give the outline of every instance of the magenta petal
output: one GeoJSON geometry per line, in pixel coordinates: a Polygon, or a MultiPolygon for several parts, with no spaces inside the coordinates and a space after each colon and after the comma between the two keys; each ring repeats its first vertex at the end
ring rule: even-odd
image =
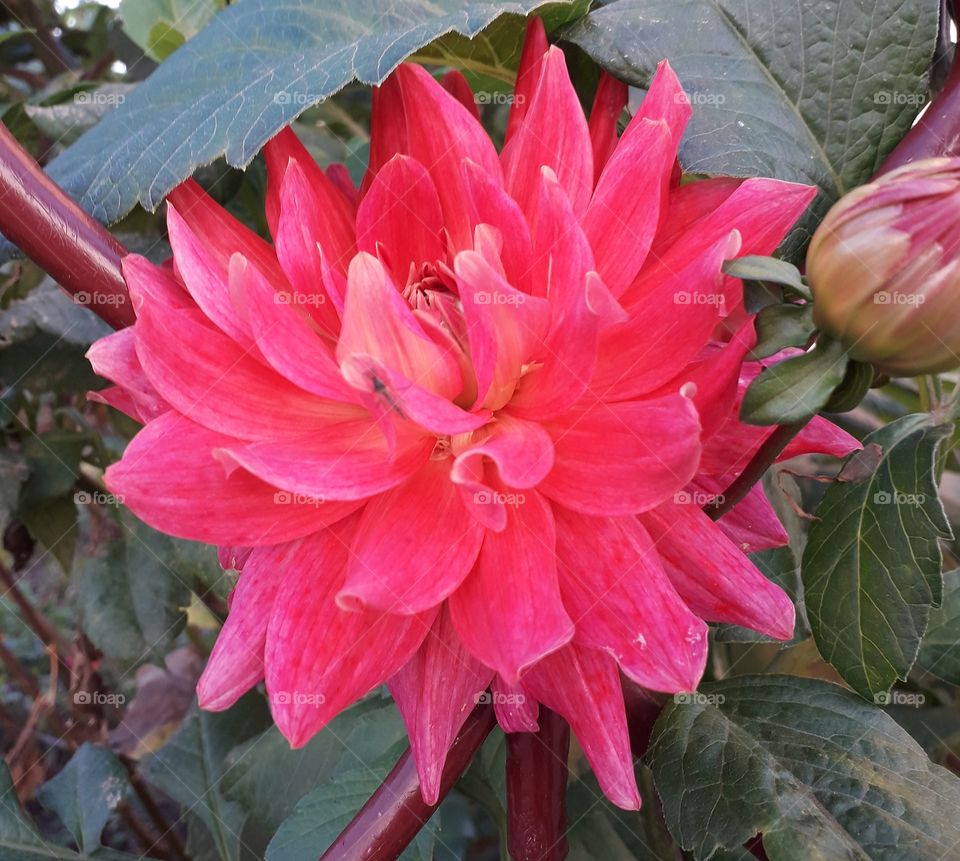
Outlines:
{"type": "Polygon", "coordinates": [[[134,327],[128,327],[99,339],[88,350],[86,356],[97,374],[116,383],[122,388],[91,393],[89,397],[112,405],[145,423],[166,411],[170,407],[152,385],[144,372],[136,353],[136,336],[134,327]]]}
{"type": "Polygon", "coordinates": [[[442,609],[417,652],[387,683],[406,725],[420,783],[421,793],[425,802],[431,805],[438,802],[443,767],[450,747],[473,708],[481,699],[494,674],[474,658],[459,641],[447,611],[442,609]]]}
{"type": "Polygon", "coordinates": [[[601,70],[600,80],[595,95],[589,119],[589,128],[593,152],[594,172],[595,184],[618,142],[618,122],[628,101],[629,88],[627,84],[615,78],[605,71],[601,70]]]}
{"type": "Polygon", "coordinates": [[[346,516],[357,507],[357,503],[329,502],[323,505],[295,498],[239,469],[227,478],[223,465],[211,454],[214,449],[235,442],[231,438],[212,432],[171,411],[147,424],[129,444],[122,459],[108,468],[105,477],[108,488],[140,518],[155,528],[181,538],[215,544],[250,546],[283,542],[311,533],[346,516]]]}
{"type": "Polygon", "coordinates": [[[575,643],[610,653],[629,677],[647,689],[669,692],[695,690],[703,673],[707,656],[707,625],[687,608],[671,584],[660,563],[656,547],[636,517],[594,518],[554,506],[561,588],[564,604],[576,624],[575,643]]]}
{"type": "Polygon", "coordinates": [[[457,487],[450,481],[450,461],[433,460],[428,462],[407,482],[371,500],[364,510],[347,565],[345,583],[336,600],[344,609],[355,609],[366,606],[404,613],[416,613],[438,605],[459,586],[474,565],[485,531],[468,512],[461,502],[457,487]]]}
{"type": "Polygon", "coordinates": [[[348,612],[337,607],[335,596],[342,586],[344,566],[348,557],[352,524],[344,528],[324,531],[305,538],[291,551],[290,560],[270,617],[265,654],[266,686],[276,725],[295,748],[303,745],[337,714],[399,671],[415,654],[434,621],[435,611],[419,615],[397,615],[381,611],[348,612]]]}
{"type": "MultiPolygon", "coordinates": [[[[718,520],[717,524],[730,539],[745,553],[752,553],[783,546],[789,543],[789,535],[783,526],[765,493],[762,482],[751,487],[746,496],[718,520]]],[[[706,476],[698,483],[704,488],[715,488],[714,493],[722,493],[728,483],[706,476]]]]}
{"type": "Polygon", "coordinates": [[[538,718],[539,705],[533,697],[526,694],[522,686],[518,684],[511,685],[498,675],[492,680],[491,691],[494,708],[498,723],[504,732],[539,732],[538,718]]]}
{"type": "Polygon", "coordinates": [[[591,765],[603,792],[617,806],[630,810],[639,809],[641,803],[636,783],[620,679],[614,660],[599,652],[572,644],[546,657],[528,670],[523,681],[524,687],[540,702],[566,719],[591,765]]]}
{"type": "Polygon", "coordinates": [[[656,543],[667,572],[679,594],[695,613],[707,620],[734,623],[782,640],[791,639],[794,630],[795,608],[789,596],[757,570],[748,558],[695,503],[667,503],[640,516],[656,543]]]}
{"type": "Polygon", "coordinates": [[[278,592],[298,545],[294,542],[253,549],[246,561],[243,572],[230,597],[230,612],[218,636],[197,688],[200,708],[212,711],[222,711],[233,705],[239,697],[264,677],[264,653],[268,620],[278,592]]]}
{"type": "Polygon", "coordinates": [[[476,658],[494,669],[510,683],[515,683],[524,669],[569,641],[574,633],[573,625],[562,605],[556,571],[554,520],[548,504],[535,490],[515,495],[514,504],[506,504],[507,526],[501,533],[487,531],[475,568],[449,600],[450,612],[459,637],[476,658]]]}
{"type": "Polygon", "coordinates": [[[496,466],[499,477],[503,484],[511,488],[524,489],[536,487],[549,474],[554,462],[553,444],[548,433],[540,425],[500,413],[494,422],[476,433],[457,450],[451,478],[455,482],[469,487],[477,474],[476,468],[478,459],[487,458],[496,466]]]}
{"type": "Polygon", "coordinates": [[[700,453],[699,424],[695,410],[689,398],[680,393],[660,398],[607,404],[583,404],[565,414],[561,419],[543,423],[554,442],[555,466],[539,488],[545,495],[564,506],[592,515],[625,515],[647,510],[669,498],[688,483],[696,472],[700,453]]]}
{"type": "Polygon", "coordinates": [[[505,140],[509,141],[518,130],[529,107],[540,76],[541,61],[549,46],[543,21],[539,16],[531,16],[527,21],[524,43],[514,90],[514,98],[511,105],[506,132],[505,140]]]}

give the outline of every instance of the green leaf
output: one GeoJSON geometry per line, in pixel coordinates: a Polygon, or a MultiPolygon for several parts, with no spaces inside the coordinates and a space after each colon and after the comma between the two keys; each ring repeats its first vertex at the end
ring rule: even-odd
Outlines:
{"type": "Polygon", "coordinates": [[[60,772],[39,789],[38,799],[44,806],[56,813],[83,852],[94,852],[100,845],[100,836],[111,814],[121,799],[127,784],[126,772],[113,753],[105,747],[84,743],[60,772]]]}
{"type": "Polygon", "coordinates": [[[171,739],[148,761],[145,770],[149,780],[182,805],[185,811],[203,823],[212,838],[222,861],[237,861],[240,857],[240,834],[247,814],[239,803],[229,801],[224,797],[220,784],[226,769],[226,758],[231,750],[262,731],[269,718],[265,704],[260,696],[249,694],[226,712],[212,713],[193,710],[171,739]]]}
{"type": "Polygon", "coordinates": [[[564,34],[620,79],[646,87],[659,61],[668,57],[693,104],[693,116],[681,147],[681,161],[687,171],[713,175],[766,176],[819,185],[822,191],[812,214],[803,223],[807,233],[837,197],[867,180],[912,124],[926,97],[927,74],[938,31],[938,6],[921,0],[841,0],[828,4],[797,4],[784,0],[759,3],[736,0],[617,0],[593,11],[564,34]]]}
{"type": "Polygon", "coordinates": [[[848,359],[844,348],[839,342],[821,337],[810,351],[766,367],[751,384],[744,397],[740,415],[743,422],[759,425],[788,424],[805,421],[821,410],[829,400],[835,388],[843,381],[848,359]]]}
{"type": "Polygon", "coordinates": [[[798,269],[789,262],[768,256],[750,255],[726,261],[721,268],[725,274],[746,281],[753,281],[784,286],[788,287],[806,298],[811,296],[809,289],[804,283],[798,269]]]}
{"type": "Polygon", "coordinates": [[[769,357],[788,347],[804,347],[815,331],[812,315],[812,305],[778,304],[763,308],[756,317],[757,343],[752,352],[752,358],[761,359],[769,357]]]}
{"type": "Polygon", "coordinates": [[[937,492],[933,468],[939,443],[953,428],[934,424],[928,415],[911,415],[893,422],[863,439],[864,445],[880,452],[873,472],[859,467],[840,475],[837,482],[827,490],[817,510],[817,519],[810,531],[802,562],[806,609],[817,645],[824,658],[860,693],[870,698],[887,690],[897,678],[904,678],[915,660],[932,605],[940,604],[942,589],[940,540],[951,535],[937,492]]]}
{"type": "MultiPolygon", "coordinates": [[[[92,215],[105,223],[119,219],[139,202],[153,212],[168,192],[199,168],[223,156],[233,166],[246,167],[269,139],[307,108],[329,97],[355,78],[366,84],[380,83],[405,58],[447,32],[475,35],[504,13],[527,14],[545,3],[541,0],[501,2],[442,0],[398,0],[387,5],[375,0],[358,0],[347,5],[335,0],[241,0],[217,14],[207,27],[166,61],[120,105],[48,166],[48,174],[92,215]]],[[[8,244],[0,255],[16,253],[8,244]]]]}
{"type": "Polygon", "coordinates": [[[960,685],[960,568],[943,574],[943,601],[940,607],[931,610],[928,625],[917,660],[917,666],[925,671],[956,685],[960,685]]]}
{"type": "Polygon", "coordinates": [[[764,848],[771,861],[900,861],[940,861],[953,855],[960,844],[960,821],[943,813],[960,805],[960,781],[948,771],[932,764],[918,744],[884,712],[837,685],[817,680],[783,676],[752,676],[702,686],[702,695],[668,703],[655,728],[648,755],[668,827],[681,845],[703,860],[722,848],[734,849],[762,831],[764,848]]]}
{"type": "Polygon", "coordinates": [[[154,60],[161,61],[201,30],[225,4],[225,0],[157,0],[124,0],[119,7],[125,33],[154,60]]]}
{"type": "MultiPolygon", "coordinates": [[[[124,100],[134,86],[129,84],[112,83],[104,85],[93,90],[86,88],[75,90],[69,100],[49,105],[39,105],[25,104],[23,109],[35,125],[48,137],[56,141],[58,145],[66,146],[79,138],[81,134],[91,128],[105,115],[124,100]]],[[[57,292],[70,304],[69,298],[59,288],[57,292]]]]}

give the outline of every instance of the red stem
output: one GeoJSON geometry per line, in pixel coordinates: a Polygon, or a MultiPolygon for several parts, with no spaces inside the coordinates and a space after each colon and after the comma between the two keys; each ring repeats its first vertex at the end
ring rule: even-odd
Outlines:
{"type": "Polygon", "coordinates": [[[536,733],[522,732],[507,734],[506,775],[509,855],[516,861],[561,861],[567,856],[569,848],[566,836],[566,815],[565,798],[568,774],[567,761],[571,731],[565,719],[541,705],[538,721],[541,729],[536,733]]]}
{"type": "MultiPolygon", "coordinates": [[[[407,749],[380,786],[322,857],[319,861],[395,861],[428,820],[438,805],[429,806],[423,801],[411,751],[407,749]]],[[[492,707],[482,704],[471,713],[448,754],[441,781],[440,800],[447,794],[466,769],[472,758],[494,726],[495,721],[492,707]]]]}
{"type": "Polygon", "coordinates": [[[6,127],[0,124],[0,232],[57,281],[77,302],[83,303],[116,329],[134,323],[134,314],[119,262],[126,252],[122,245],[49,178],[16,140],[6,127]]]}

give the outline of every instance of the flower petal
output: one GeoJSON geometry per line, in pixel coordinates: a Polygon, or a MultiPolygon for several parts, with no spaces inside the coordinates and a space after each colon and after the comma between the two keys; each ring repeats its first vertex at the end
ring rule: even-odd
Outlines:
{"type": "Polygon", "coordinates": [[[419,615],[397,615],[381,611],[346,612],[338,607],[334,597],[341,587],[351,537],[353,523],[334,530],[326,530],[301,540],[293,551],[269,621],[265,654],[266,686],[275,722],[293,747],[301,747],[337,714],[396,673],[413,657],[434,621],[435,611],[419,615]]]}
{"type": "Polygon", "coordinates": [[[695,690],[704,671],[707,655],[707,625],[690,611],[677,594],[662,567],[654,544],[636,517],[593,518],[555,506],[560,583],[564,604],[576,624],[575,643],[609,653],[628,676],[645,688],[666,692],[695,690]]]}
{"type": "Polygon", "coordinates": [[[510,683],[515,683],[523,670],[569,641],[574,633],[573,625],[561,602],[554,554],[555,526],[549,506],[536,491],[528,491],[507,508],[507,525],[503,532],[487,532],[475,568],[456,592],[449,599],[450,612],[459,637],[476,658],[494,669],[510,683]]]}
{"type": "Polygon", "coordinates": [[[222,465],[212,454],[214,449],[235,442],[230,438],[213,432],[173,412],[169,412],[148,423],[129,444],[121,461],[110,466],[104,475],[108,488],[141,519],[158,530],[186,539],[214,544],[253,546],[283,542],[309,534],[344,517],[357,507],[356,503],[328,502],[322,505],[296,498],[241,470],[227,476],[222,465]]]}
{"type": "Polygon", "coordinates": [[[532,696],[528,696],[520,685],[510,685],[497,674],[491,684],[491,690],[494,708],[498,723],[504,732],[539,732],[538,720],[539,706],[537,702],[532,696]]]}
{"type": "Polygon", "coordinates": [[[633,810],[639,809],[641,802],[636,782],[620,678],[614,660],[599,652],[573,644],[545,657],[528,671],[524,678],[524,687],[543,704],[566,719],[583,750],[605,795],[615,804],[624,809],[633,810]]]}
{"type": "Polygon", "coordinates": [[[152,385],[144,372],[136,352],[136,336],[135,327],[127,327],[97,340],[88,350],[86,355],[95,373],[121,386],[125,399],[115,393],[91,393],[91,399],[100,400],[119,407],[121,403],[133,410],[133,417],[145,422],[157,417],[170,407],[152,385]]]}
{"type": "Polygon", "coordinates": [[[549,47],[543,20],[537,16],[531,16],[527,21],[524,41],[506,130],[505,141],[509,141],[517,132],[528,109],[540,76],[541,62],[549,47]]]}
{"type": "Polygon", "coordinates": [[[784,591],[764,576],[709,517],[695,503],[677,504],[670,502],[641,515],[641,520],[654,539],[668,574],[679,594],[696,614],[709,621],[729,622],[755,630],[777,639],[786,640],[793,636],[795,611],[793,603],[784,591]]]}
{"type": "Polygon", "coordinates": [[[594,184],[598,180],[618,141],[618,122],[627,104],[630,89],[627,84],[615,78],[602,69],[588,123],[593,153],[594,175],[594,184]]]}
{"type": "Polygon", "coordinates": [[[554,461],[553,445],[548,433],[538,424],[513,417],[506,413],[500,413],[492,423],[455,447],[456,457],[450,477],[454,482],[469,485],[476,473],[471,462],[486,457],[496,466],[499,478],[506,487],[518,489],[530,489],[540,484],[552,468],[554,461]]]}
{"type": "Polygon", "coordinates": [[[430,806],[438,802],[443,767],[450,747],[475,705],[480,701],[493,676],[493,672],[474,659],[458,639],[446,610],[442,609],[416,654],[388,682],[389,689],[404,719],[417,769],[422,797],[430,806]]]}
{"type": "Polygon", "coordinates": [[[366,606],[383,609],[394,608],[393,612],[416,613],[438,605],[457,588],[474,566],[485,531],[461,503],[457,488],[450,480],[450,460],[430,460],[406,482],[370,501],[365,508],[352,546],[344,585],[336,600],[345,609],[357,609],[366,606]]]}
{"type": "Polygon", "coordinates": [[[608,404],[582,404],[557,420],[543,423],[554,442],[556,465],[538,489],[550,499],[577,511],[600,516],[632,514],[652,508],[670,497],[688,483],[696,471],[700,453],[699,424],[695,410],[689,398],[680,393],[660,398],[608,404]]]}

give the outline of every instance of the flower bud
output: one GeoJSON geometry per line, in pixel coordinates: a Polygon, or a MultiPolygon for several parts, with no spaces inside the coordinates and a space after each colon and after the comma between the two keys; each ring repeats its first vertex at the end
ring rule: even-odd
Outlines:
{"type": "Polygon", "coordinates": [[[814,320],[820,329],[843,341],[853,359],[871,363],[890,375],[908,376],[943,371],[960,366],[960,158],[934,158],[911,163],[849,193],[833,206],[814,234],[807,254],[806,271],[814,296],[814,320]]]}

